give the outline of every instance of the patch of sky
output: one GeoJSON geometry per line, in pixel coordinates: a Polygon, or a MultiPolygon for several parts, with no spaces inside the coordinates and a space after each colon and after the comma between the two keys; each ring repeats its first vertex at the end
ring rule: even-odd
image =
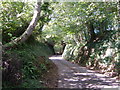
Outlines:
{"type": "Polygon", "coordinates": [[[94,31],[95,33],[99,33],[99,30],[95,29],[94,31]]]}

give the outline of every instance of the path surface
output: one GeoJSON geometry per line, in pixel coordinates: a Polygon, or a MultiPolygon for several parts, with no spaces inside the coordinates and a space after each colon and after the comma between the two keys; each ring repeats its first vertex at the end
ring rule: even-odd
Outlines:
{"type": "Polygon", "coordinates": [[[62,56],[58,55],[57,56],[53,56],[49,58],[58,66],[59,79],[58,82],[58,88],[92,88],[96,89],[105,88],[119,88],[120,90],[120,81],[116,81],[115,78],[111,78],[102,74],[97,73],[91,70],[86,69],[85,67],[81,67],[76,64],[72,64],[72,63],[67,61],[62,58],[62,56]]]}

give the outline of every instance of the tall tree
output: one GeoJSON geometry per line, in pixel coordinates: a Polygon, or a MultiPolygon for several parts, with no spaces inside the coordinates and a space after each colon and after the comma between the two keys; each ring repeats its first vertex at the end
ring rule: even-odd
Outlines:
{"type": "MultiPolygon", "coordinates": [[[[116,15],[117,10],[116,5],[118,3],[112,2],[78,2],[80,3],[72,2],[74,3],[69,2],[65,2],[63,3],[58,3],[54,5],[55,7],[54,12],[52,16],[53,16],[52,22],[50,22],[48,28],[46,28],[46,30],[47,32],[52,31],[52,33],[47,33],[46,36],[48,36],[48,35],[52,37],[54,34],[54,36],[58,36],[58,34],[61,34],[62,37],[60,38],[68,44],[73,44],[72,49],[70,48],[71,49],[67,48],[71,51],[69,53],[74,51],[74,48],[78,47],[81,50],[78,50],[78,54],[75,55],[75,57],[79,57],[76,59],[81,65],[86,65],[86,63],[91,57],[92,52],[96,52],[93,50],[97,49],[95,47],[95,45],[97,48],[102,47],[102,43],[103,43],[106,41],[111,41],[108,39],[112,37],[111,35],[107,35],[113,33],[115,30],[116,15]],[[76,35],[77,37],[76,36],[73,40],[73,36],[76,35]],[[99,45],[101,46],[97,47],[99,45]],[[66,34],[63,34],[64,33],[66,34]],[[50,35],[51,34],[53,35],[50,35]],[[77,43],[74,43],[75,42],[77,43]]],[[[70,54],[69,57],[73,58],[72,54],[71,56],[70,54]]],[[[101,53],[99,50],[97,53],[101,53]]],[[[68,51],[67,49],[66,51],[68,51]]]]}
{"type": "Polygon", "coordinates": [[[22,43],[28,39],[28,38],[32,33],[35,28],[35,26],[36,26],[38,21],[40,17],[41,7],[41,2],[39,1],[37,1],[35,5],[35,7],[33,17],[28,27],[24,33],[19,37],[4,45],[3,47],[5,48],[13,46],[17,44],[22,43]]]}

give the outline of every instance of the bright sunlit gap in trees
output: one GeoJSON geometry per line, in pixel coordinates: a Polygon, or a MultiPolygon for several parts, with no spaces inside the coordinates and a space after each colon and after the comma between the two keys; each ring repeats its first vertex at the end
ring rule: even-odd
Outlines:
{"type": "Polygon", "coordinates": [[[60,55],[58,56],[53,56],[48,58],[53,60],[55,59],[56,60],[62,60],[64,58],[60,55]]]}

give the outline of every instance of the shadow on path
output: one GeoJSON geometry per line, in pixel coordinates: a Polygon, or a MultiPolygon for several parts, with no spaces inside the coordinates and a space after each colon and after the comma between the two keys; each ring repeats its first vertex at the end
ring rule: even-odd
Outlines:
{"type": "Polygon", "coordinates": [[[92,88],[96,89],[107,88],[118,88],[119,85],[120,87],[120,81],[116,81],[116,79],[114,78],[109,77],[105,75],[97,73],[91,70],[89,70],[84,67],[82,67],[76,64],[72,64],[72,63],[63,59],[61,55],[56,55],[49,58],[50,59],[55,63],[58,68],[59,77],[58,84],[58,88],[82,88],[80,89],[85,88],[89,88],[93,89],[92,88]]]}

